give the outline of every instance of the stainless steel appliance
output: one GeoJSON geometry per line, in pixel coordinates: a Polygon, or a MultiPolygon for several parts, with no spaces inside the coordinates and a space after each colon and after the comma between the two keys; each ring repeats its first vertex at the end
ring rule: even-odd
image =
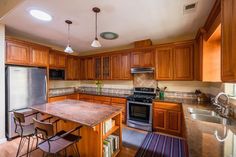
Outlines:
{"type": "MultiPolygon", "coordinates": [[[[34,112],[31,110],[26,108],[32,105],[37,105],[42,104],[47,102],[47,72],[45,68],[22,67],[16,66],[7,66],[6,69],[6,112],[7,116],[6,121],[6,134],[8,139],[10,139],[16,136],[14,132],[15,126],[14,128],[13,114],[12,110],[17,110],[20,112],[27,113],[34,112]]],[[[29,117],[29,121],[31,119],[32,121],[32,117],[29,117]]]]}
{"type": "Polygon", "coordinates": [[[152,100],[155,98],[156,94],[156,93],[154,88],[142,88],[138,87],[140,88],[134,88],[134,94],[128,97],[127,100],[127,124],[128,126],[144,130],[148,131],[152,131],[152,100]]]}
{"type": "Polygon", "coordinates": [[[49,69],[49,79],[52,80],[65,80],[65,70],[63,69],[49,69]]]}
{"type": "Polygon", "coordinates": [[[154,73],[154,67],[147,67],[143,68],[137,67],[139,68],[131,68],[131,74],[144,73],[154,73]]]}

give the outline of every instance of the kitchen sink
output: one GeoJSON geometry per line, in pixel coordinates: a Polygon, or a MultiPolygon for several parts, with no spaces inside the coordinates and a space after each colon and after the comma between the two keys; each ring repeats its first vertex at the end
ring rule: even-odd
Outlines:
{"type": "Polygon", "coordinates": [[[189,110],[190,114],[199,114],[212,116],[216,116],[217,115],[216,112],[208,110],[201,109],[189,108],[188,107],[188,112],[189,110]]]}
{"type": "Polygon", "coordinates": [[[224,118],[219,116],[213,115],[208,115],[200,114],[192,113],[191,116],[192,119],[203,121],[208,122],[222,124],[227,125],[225,124],[230,124],[230,123],[229,119],[224,118]]]}

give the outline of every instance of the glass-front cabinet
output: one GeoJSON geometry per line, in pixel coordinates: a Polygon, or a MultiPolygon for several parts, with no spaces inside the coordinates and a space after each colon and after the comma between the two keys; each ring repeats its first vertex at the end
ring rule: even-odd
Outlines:
{"type": "Polygon", "coordinates": [[[99,57],[95,57],[94,60],[94,70],[95,68],[94,75],[94,79],[99,80],[109,80],[111,78],[110,69],[110,56],[97,56],[99,57]]]}

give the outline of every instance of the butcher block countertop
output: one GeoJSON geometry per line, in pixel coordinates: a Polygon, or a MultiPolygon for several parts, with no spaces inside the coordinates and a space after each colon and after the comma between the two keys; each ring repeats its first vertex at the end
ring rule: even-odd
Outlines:
{"type": "Polygon", "coordinates": [[[70,121],[84,125],[91,127],[93,127],[102,122],[122,112],[122,108],[120,107],[111,106],[107,105],[100,104],[87,102],[84,101],[74,100],[67,99],[67,100],[49,103],[38,105],[31,106],[32,109],[42,113],[48,114],[57,117],[61,119],[70,121]]]}

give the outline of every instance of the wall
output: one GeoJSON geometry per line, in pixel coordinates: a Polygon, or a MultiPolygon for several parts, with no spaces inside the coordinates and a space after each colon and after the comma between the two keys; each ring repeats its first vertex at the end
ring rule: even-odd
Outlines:
{"type": "Polygon", "coordinates": [[[49,81],[49,89],[58,88],[72,87],[76,87],[80,86],[80,81],[49,81]]]}
{"type": "MultiPolygon", "coordinates": [[[[102,81],[102,88],[110,88],[125,89],[132,89],[133,87],[133,81],[123,81],[105,80],[107,81],[102,81]]],[[[80,82],[80,86],[87,87],[96,87],[95,82],[96,81],[89,80],[87,81],[82,81],[80,82]]]]}
{"type": "Polygon", "coordinates": [[[5,55],[5,26],[1,24],[0,25],[0,143],[4,142],[5,140],[5,67],[4,63],[5,55]]]}

